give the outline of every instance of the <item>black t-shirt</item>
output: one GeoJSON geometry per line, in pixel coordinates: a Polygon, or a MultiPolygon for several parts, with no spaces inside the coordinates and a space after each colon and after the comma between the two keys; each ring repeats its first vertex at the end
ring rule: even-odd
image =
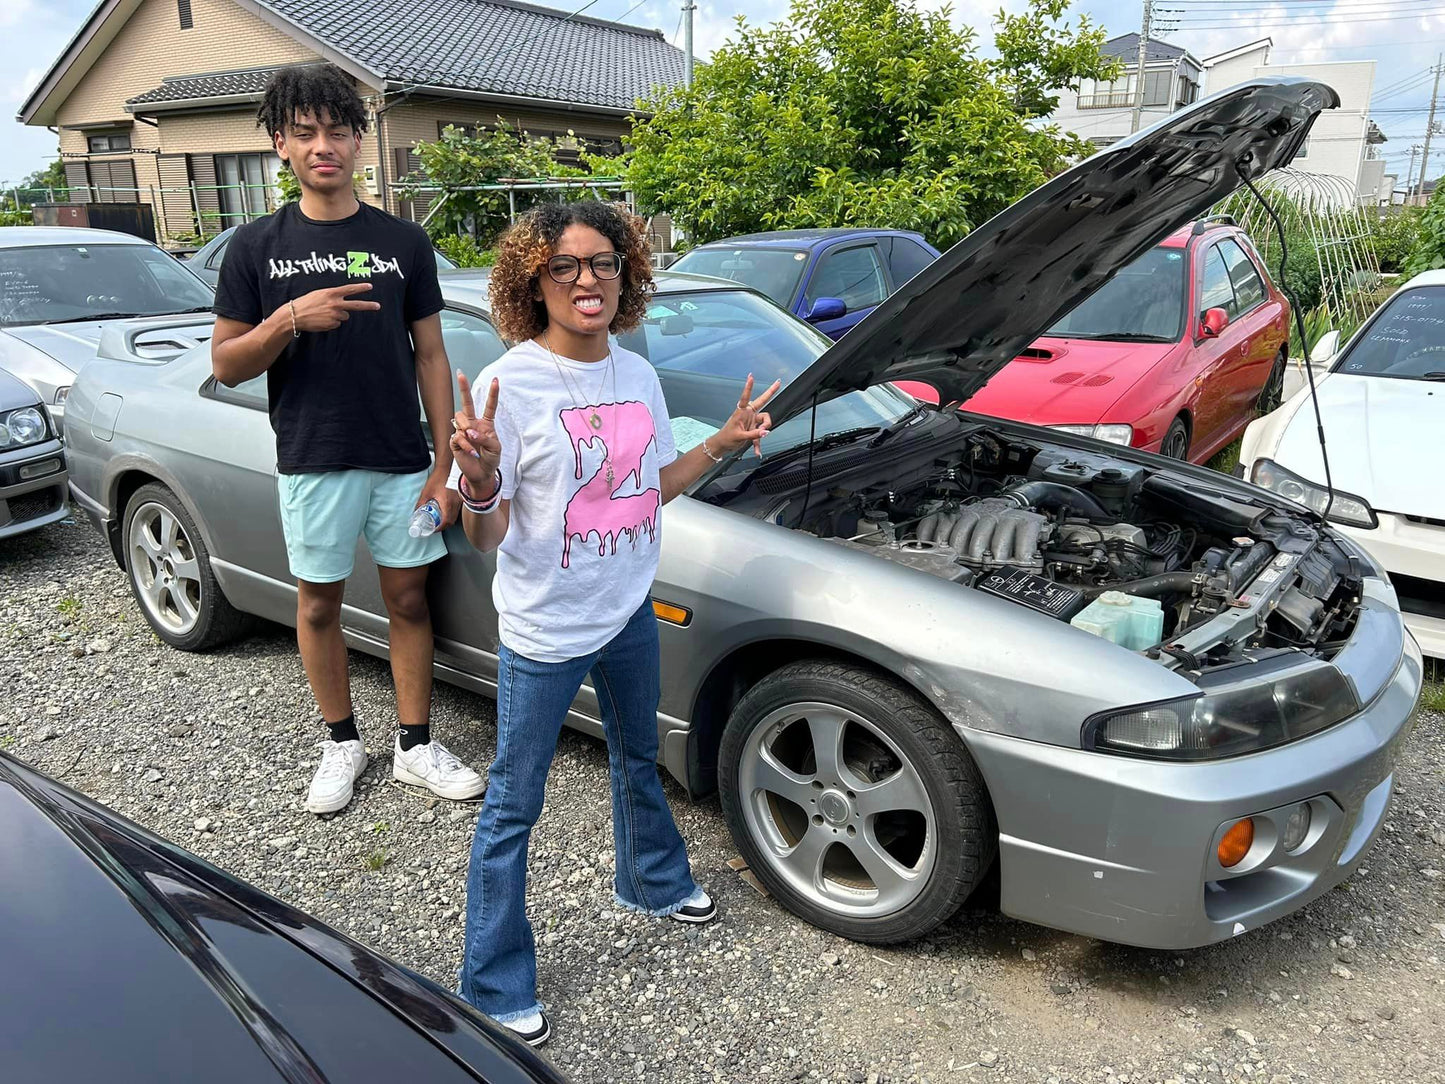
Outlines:
{"type": "Polygon", "coordinates": [[[314,290],[364,282],[373,288],[356,297],[380,303],[380,310],[355,312],[334,331],[303,333],[289,342],[268,371],[269,414],[277,440],[278,473],[291,474],[359,469],[390,473],[413,473],[429,468],[431,461],[421,428],[414,351],[408,326],[442,310],[444,304],[429,238],[420,227],[365,204],[346,220],[318,221],[307,218],[293,202],[270,215],[237,228],[222,263],[213,312],[255,326],[285,304],[314,290]]]}

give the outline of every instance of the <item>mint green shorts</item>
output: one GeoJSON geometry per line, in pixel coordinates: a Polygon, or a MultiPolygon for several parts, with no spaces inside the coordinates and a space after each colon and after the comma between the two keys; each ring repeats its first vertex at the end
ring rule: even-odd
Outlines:
{"type": "Polygon", "coordinates": [[[353,571],[357,540],[362,534],[377,566],[406,569],[432,563],[447,553],[441,532],[413,539],[407,527],[429,472],[393,474],[359,470],[278,475],[279,506],[291,574],[297,579],[313,583],[332,583],[347,579],[353,571]]]}

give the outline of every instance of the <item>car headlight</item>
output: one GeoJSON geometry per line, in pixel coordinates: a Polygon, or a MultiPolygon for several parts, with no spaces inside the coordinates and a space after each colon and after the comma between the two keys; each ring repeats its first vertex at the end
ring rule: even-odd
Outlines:
{"type": "Polygon", "coordinates": [[[1127,447],[1131,445],[1133,436],[1132,426],[1124,424],[1073,425],[1053,425],[1048,428],[1080,436],[1087,437],[1127,447]]]}
{"type": "Polygon", "coordinates": [[[1252,465],[1251,480],[1254,484],[1307,507],[1331,521],[1370,530],[1378,526],[1378,519],[1374,511],[1363,498],[1334,489],[1332,501],[1326,488],[1309,481],[1287,470],[1271,460],[1259,459],[1252,465]]]}
{"type": "Polygon", "coordinates": [[[61,386],[56,389],[53,401],[54,405],[59,406],[64,406],[71,390],[71,386],[61,386]]]}
{"type": "Polygon", "coordinates": [[[1259,682],[1201,694],[1189,698],[1114,710],[1090,718],[1083,727],[1082,738],[1084,749],[1143,757],[1185,760],[1217,759],[1249,753],[1294,741],[1338,723],[1360,711],[1353,689],[1338,669],[1329,665],[1314,665],[1268,682],[1259,682]]]}
{"type": "Polygon", "coordinates": [[[0,415],[0,448],[11,448],[39,442],[46,438],[48,430],[46,419],[38,407],[28,407],[0,415]]]}

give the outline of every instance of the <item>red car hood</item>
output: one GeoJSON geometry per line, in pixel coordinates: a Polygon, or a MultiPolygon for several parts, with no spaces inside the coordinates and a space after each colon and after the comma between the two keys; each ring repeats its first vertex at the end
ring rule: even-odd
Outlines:
{"type": "Polygon", "coordinates": [[[1112,420],[1130,422],[1134,419],[1107,419],[1104,414],[1126,391],[1178,346],[1170,343],[1128,343],[1045,337],[1036,341],[1027,353],[1011,362],[963,405],[967,411],[1043,425],[1062,424],[1092,424],[1112,420]]]}

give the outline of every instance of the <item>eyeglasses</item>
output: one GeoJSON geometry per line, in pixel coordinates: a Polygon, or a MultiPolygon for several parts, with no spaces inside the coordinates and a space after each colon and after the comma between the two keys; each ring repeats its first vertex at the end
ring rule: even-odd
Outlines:
{"type": "Polygon", "coordinates": [[[622,271],[625,258],[623,254],[612,252],[603,252],[582,259],[571,255],[559,255],[551,257],[547,262],[546,269],[548,276],[554,281],[560,284],[571,284],[577,281],[580,276],[582,263],[587,263],[598,280],[612,280],[618,278],[622,271]]]}

